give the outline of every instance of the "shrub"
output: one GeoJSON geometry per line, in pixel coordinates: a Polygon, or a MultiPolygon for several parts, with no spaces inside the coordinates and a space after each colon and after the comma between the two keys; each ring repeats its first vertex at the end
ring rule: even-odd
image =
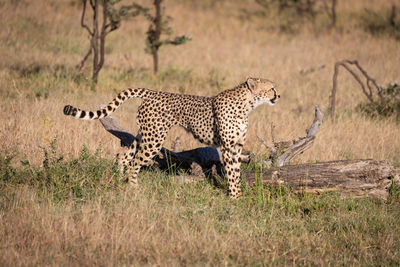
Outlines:
{"type": "Polygon", "coordinates": [[[318,17],[328,16],[330,22],[329,26],[333,28],[336,24],[336,9],[338,0],[319,1],[315,0],[254,0],[265,10],[265,14],[273,12],[277,12],[280,30],[284,32],[297,32],[302,24],[303,24],[307,21],[311,22],[315,26],[318,17]]]}
{"type": "Polygon", "coordinates": [[[367,8],[361,18],[363,29],[373,34],[384,34],[393,37],[398,40],[400,40],[400,18],[397,14],[397,9],[395,5],[393,5],[390,10],[382,10],[378,12],[368,9],[367,8]]]}
{"type": "Polygon", "coordinates": [[[395,116],[397,120],[400,120],[400,85],[396,83],[391,83],[385,88],[381,86],[378,96],[379,96],[375,102],[375,103],[370,102],[365,104],[359,104],[356,109],[370,116],[374,117],[381,116],[386,117],[395,116]]]}
{"type": "Polygon", "coordinates": [[[14,167],[17,156],[10,153],[2,153],[0,160],[0,195],[11,187],[15,187],[27,185],[35,190],[39,196],[46,196],[52,201],[57,202],[70,199],[77,201],[87,201],[98,195],[108,191],[117,189],[122,184],[121,177],[118,169],[111,160],[104,159],[99,156],[99,151],[92,153],[84,146],[81,151],[79,157],[75,159],[65,160],[63,156],[58,155],[55,141],[53,141],[48,148],[44,148],[44,158],[42,167],[34,166],[25,161],[21,161],[22,166],[14,167]]]}

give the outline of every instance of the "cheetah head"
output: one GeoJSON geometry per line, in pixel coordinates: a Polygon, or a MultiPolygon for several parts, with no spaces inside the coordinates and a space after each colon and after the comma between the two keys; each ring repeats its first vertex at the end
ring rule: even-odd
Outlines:
{"type": "Polygon", "coordinates": [[[262,104],[267,104],[273,106],[280,97],[280,96],[275,88],[275,86],[273,82],[269,80],[260,78],[247,78],[246,83],[249,89],[252,93],[254,98],[254,107],[256,107],[262,104]]]}

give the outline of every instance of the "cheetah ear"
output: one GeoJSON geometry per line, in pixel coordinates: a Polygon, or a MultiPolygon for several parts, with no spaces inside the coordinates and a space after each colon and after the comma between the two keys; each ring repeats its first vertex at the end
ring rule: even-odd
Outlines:
{"type": "Polygon", "coordinates": [[[249,76],[246,81],[247,84],[249,89],[252,90],[254,90],[256,87],[255,81],[251,78],[249,76]]]}

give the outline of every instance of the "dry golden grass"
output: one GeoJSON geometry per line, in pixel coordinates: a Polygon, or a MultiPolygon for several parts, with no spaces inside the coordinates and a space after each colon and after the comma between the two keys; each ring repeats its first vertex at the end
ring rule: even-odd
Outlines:
{"type": "Polygon", "coordinates": [[[10,188],[6,195],[1,195],[0,240],[1,247],[0,260],[1,265],[67,265],[78,266],[107,265],[141,265],[164,266],[199,265],[203,266],[228,265],[353,265],[398,265],[400,253],[399,218],[399,205],[388,205],[370,200],[340,200],[336,195],[327,195],[319,198],[305,197],[299,199],[291,195],[276,196],[266,206],[251,202],[251,197],[235,201],[229,200],[223,193],[208,185],[179,187],[173,184],[157,182],[145,174],[146,181],[138,191],[115,190],[111,193],[105,193],[81,204],[74,200],[55,203],[46,195],[41,197],[29,187],[10,188]]]}
{"type": "MultiPolygon", "coordinates": [[[[42,148],[56,137],[59,152],[68,158],[76,158],[85,143],[92,152],[101,146],[101,155],[111,160],[120,149],[118,141],[105,132],[99,123],[74,120],[63,115],[62,110],[66,103],[87,109],[95,109],[113,99],[116,93],[128,87],[149,87],[153,89],[210,96],[241,83],[247,75],[268,78],[277,83],[282,98],[275,107],[260,107],[251,114],[246,148],[262,155],[267,151],[257,140],[257,134],[271,143],[270,124],[275,125],[275,139],[288,140],[305,135],[304,130],[312,123],[314,106],[320,103],[327,115],[334,63],[345,58],[355,59],[382,85],[400,79],[400,42],[385,36],[373,36],[360,29],[358,16],[366,7],[377,10],[391,5],[391,1],[339,1],[338,29],[313,28],[307,24],[299,34],[285,34],[277,31],[277,21],[253,15],[246,18],[243,8],[251,12],[260,8],[252,1],[196,1],[167,1],[167,13],[174,18],[173,25],[176,34],[189,33],[194,39],[183,46],[162,48],[160,52],[160,74],[153,77],[151,57],[143,52],[147,23],[141,19],[124,20],[121,28],[107,37],[106,61],[96,91],[90,91],[90,62],[82,75],[74,69],[88,48],[88,38],[79,23],[80,7],[77,1],[68,0],[48,1],[21,1],[0,2],[0,151],[4,153],[19,153],[18,159],[26,158],[35,166],[41,166],[43,159],[42,148]]],[[[380,204],[374,206],[383,217],[374,217],[374,211],[363,208],[355,211],[345,205],[336,216],[336,204],[327,207],[333,214],[317,213],[320,218],[288,213],[287,203],[278,198],[266,210],[254,208],[244,200],[233,203],[218,189],[206,185],[204,195],[195,195],[204,189],[181,189],[164,193],[162,187],[146,186],[136,194],[124,189],[78,204],[73,200],[57,204],[38,194],[30,186],[2,191],[0,205],[0,265],[109,265],[138,264],[163,265],[207,264],[211,265],[272,263],[291,264],[373,264],[384,258],[388,264],[398,263],[400,238],[390,209],[380,204]],[[369,235],[370,217],[384,230],[384,234],[369,235]],[[332,228],[318,227],[319,220],[332,228]],[[204,196],[213,198],[204,201],[204,196]]],[[[371,119],[355,111],[357,104],[367,101],[357,83],[343,70],[339,76],[335,124],[326,118],[312,148],[296,159],[296,163],[357,158],[371,158],[390,161],[394,165],[400,166],[400,125],[392,118],[371,119]]],[[[141,100],[130,100],[113,115],[127,128],[136,133],[136,111],[141,100]]],[[[167,137],[166,148],[179,135],[182,140],[181,150],[197,147],[201,145],[180,128],[174,128],[167,137]]],[[[163,176],[146,173],[145,178],[163,176]]]]}

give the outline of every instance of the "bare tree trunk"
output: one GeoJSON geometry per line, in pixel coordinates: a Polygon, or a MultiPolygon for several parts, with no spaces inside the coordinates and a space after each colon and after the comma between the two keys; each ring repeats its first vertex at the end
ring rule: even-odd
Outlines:
{"type": "Polygon", "coordinates": [[[96,84],[98,80],[98,75],[102,67],[103,67],[105,55],[105,40],[107,32],[106,33],[107,17],[107,0],[104,0],[102,8],[103,8],[103,21],[101,29],[100,38],[100,48],[98,61],[96,65],[96,67],[93,71],[93,80],[96,84]]]}
{"type": "Polygon", "coordinates": [[[396,28],[396,18],[397,12],[396,5],[393,4],[391,8],[391,12],[389,17],[389,21],[390,25],[394,28],[396,28]]]}
{"type": "Polygon", "coordinates": [[[99,30],[98,25],[99,5],[99,1],[97,0],[90,1],[93,9],[93,34],[92,38],[93,58],[93,70],[92,79],[94,83],[97,83],[98,73],[99,72],[96,72],[98,64],[99,59],[98,46],[99,30]]]}
{"type": "Polygon", "coordinates": [[[330,98],[331,102],[330,108],[331,116],[332,120],[334,120],[334,117],[336,105],[336,100],[337,82],[337,78],[339,71],[339,66],[340,66],[337,62],[334,67],[334,72],[332,80],[333,83],[332,90],[330,98]]]}
{"type": "Polygon", "coordinates": [[[329,27],[332,28],[336,26],[336,17],[337,19],[336,13],[336,9],[338,1],[339,0],[323,0],[324,9],[330,19],[330,23],[329,27]],[[329,1],[330,3],[330,4],[328,3],[329,1]]]}
{"type": "Polygon", "coordinates": [[[158,50],[154,48],[152,49],[153,63],[153,71],[155,74],[158,73],[158,50]]]}
{"type": "Polygon", "coordinates": [[[160,46],[160,42],[161,32],[162,31],[161,26],[162,28],[161,21],[161,4],[162,0],[154,0],[155,10],[156,8],[156,13],[154,18],[155,30],[154,39],[154,43],[152,48],[153,62],[153,67],[154,73],[158,73],[158,51],[160,46]]]}
{"type": "Polygon", "coordinates": [[[91,37],[90,42],[90,46],[89,50],[84,57],[80,63],[77,67],[79,71],[81,71],[86,61],[93,52],[93,62],[92,79],[93,83],[97,84],[98,80],[98,75],[104,64],[105,60],[105,43],[106,35],[112,31],[116,30],[119,26],[120,20],[110,21],[112,22],[108,23],[108,8],[111,8],[109,0],[103,0],[100,4],[98,0],[90,0],[89,2],[93,11],[93,29],[91,29],[86,25],[84,21],[86,12],[87,0],[83,0],[83,7],[81,19],[81,26],[86,29],[91,37]],[[102,18],[101,29],[99,29],[99,11],[100,5],[102,8],[102,18]]]}
{"type": "Polygon", "coordinates": [[[90,46],[88,51],[86,55],[84,57],[80,63],[77,67],[77,68],[79,72],[82,71],[83,67],[84,67],[85,63],[91,54],[92,52],[92,46],[90,46]]]}
{"type": "Polygon", "coordinates": [[[329,26],[334,27],[336,26],[336,10],[337,0],[332,0],[331,11],[331,25],[329,26]]]}
{"type": "MultiPolygon", "coordinates": [[[[81,18],[81,27],[85,28],[88,32],[90,36],[93,36],[93,32],[90,29],[85,23],[84,20],[86,12],[87,0],[83,0],[83,6],[81,18]]],[[[78,70],[81,71],[84,66],[85,63],[87,59],[88,59],[92,52],[92,45],[90,42],[90,46],[88,51],[78,66],[78,70]]]]}

